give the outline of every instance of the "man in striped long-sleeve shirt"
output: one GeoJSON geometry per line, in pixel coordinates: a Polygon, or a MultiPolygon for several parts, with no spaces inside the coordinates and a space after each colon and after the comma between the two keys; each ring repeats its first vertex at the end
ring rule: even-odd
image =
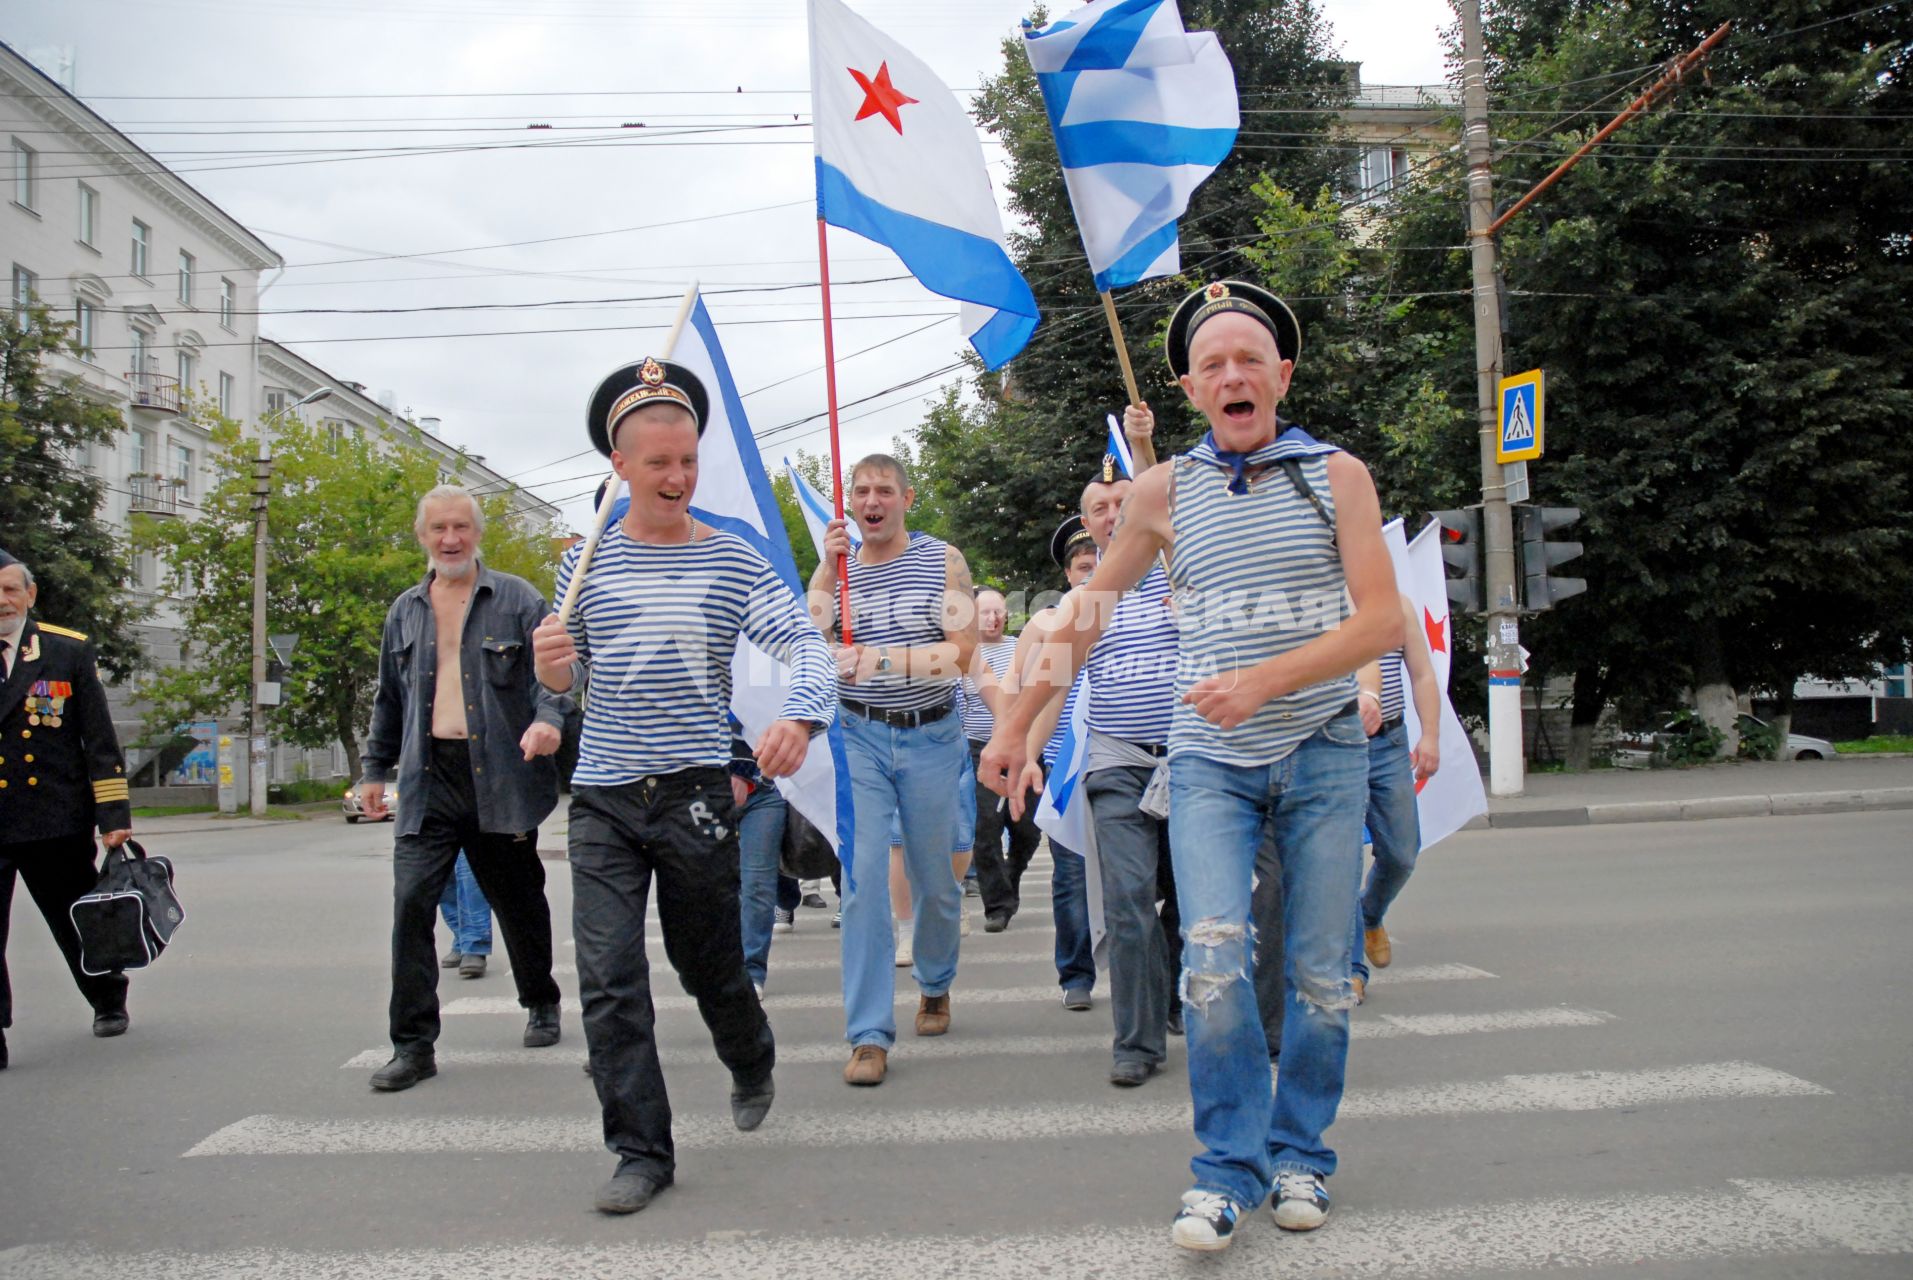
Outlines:
{"type": "Polygon", "coordinates": [[[826,632],[838,629],[838,558],[847,557],[851,644],[837,647],[846,752],[851,772],[855,818],[852,863],[843,898],[842,945],[846,1037],[852,1047],[845,1082],[863,1087],[882,1084],[895,1037],[895,939],[887,887],[889,822],[899,815],[906,867],[914,901],[913,973],[921,993],[914,1029],[919,1036],[944,1035],[950,1026],[950,989],[957,971],[962,904],[948,858],[956,842],[958,797],[966,750],[954,692],[959,677],[968,669],[976,643],[973,585],[962,553],[938,539],[906,529],[906,515],[915,495],[903,464],[888,455],[869,455],[852,467],[848,508],[862,529],[863,543],[852,551],[843,519],[829,522],[822,560],[811,581],[813,617],[826,632]]]}
{"type": "MultiPolygon", "coordinates": [[[[1051,682],[1060,685],[1084,659],[1119,602],[1167,549],[1181,630],[1169,743],[1171,840],[1183,924],[1189,1075],[1199,1153],[1171,1233],[1176,1244],[1201,1251],[1227,1248],[1240,1216],[1275,1193],[1274,1223],[1292,1231],[1321,1226],[1330,1208],[1323,1181],[1337,1166],[1324,1137],[1341,1103],[1349,1038],[1351,924],[1359,878],[1359,825],[1368,759],[1351,672],[1401,642],[1402,622],[1372,479],[1360,461],[1281,426],[1277,414],[1301,346],[1300,326],[1281,299],[1256,286],[1228,280],[1190,294],[1173,314],[1165,343],[1173,373],[1210,428],[1198,446],[1139,479],[1108,551],[1087,588],[1066,598],[1049,633],[1066,654],[1051,682]],[[1272,826],[1281,855],[1287,959],[1297,1010],[1284,1024],[1279,1084],[1273,1097],[1252,975],[1251,884],[1262,834],[1272,826]]],[[[978,780],[996,791],[1022,773],[1026,728],[1048,690],[1034,684],[1005,712],[982,759],[978,780]]]]}
{"type": "MultiPolygon", "coordinates": [[[[761,553],[741,536],[710,528],[690,513],[708,394],[687,368],[648,359],[613,372],[594,396],[587,420],[590,436],[631,488],[630,514],[604,533],[567,624],[552,614],[533,633],[538,678],[557,693],[590,681],[569,819],[569,855],[574,887],[574,934],[590,1066],[602,1107],[606,1146],[620,1161],[595,1202],[604,1213],[634,1213],[675,1178],[670,1110],[656,1048],[645,938],[645,901],[655,876],[666,954],[711,1032],[718,1057],[731,1073],[733,1122],[744,1131],[756,1128],[772,1104],[773,1035],[745,969],[740,936],[738,814],[728,778],[732,661],[741,637],[789,666],[791,675],[780,717],[758,735],[757,768],[769,779],[793,774],[834,714],[837,684],[829,655],[799,601],[761,553]]],[[[580,555],[574,546],[561,565],[556,592],[563,599],[580,555]]]]}

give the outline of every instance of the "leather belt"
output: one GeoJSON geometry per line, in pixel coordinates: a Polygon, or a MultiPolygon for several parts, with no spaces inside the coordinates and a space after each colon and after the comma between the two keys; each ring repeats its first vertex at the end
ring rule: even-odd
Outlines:
{"type": "Polygon", "coordinates": [[[914,728],[934,723],[950,715],[956,709],[954,696],[939,705],[917,710],[896,710],[877,707],[845,697],[840,699],[841,705],[861,717],[899,728],[914,728]]]}
{"type": "Polygon", "coordinates": [[[1377,734],[1387,733],[1401,727],[1404,723],[1404,717],[1400,715],[1383,720],[1377,734]]]}

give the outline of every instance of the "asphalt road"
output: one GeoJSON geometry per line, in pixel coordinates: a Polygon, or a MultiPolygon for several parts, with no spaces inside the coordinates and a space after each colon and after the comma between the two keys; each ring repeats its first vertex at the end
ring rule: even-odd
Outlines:
{"type": "MultiPolygon", "coordinates": [[[[1011,930],[966,938],[948,1038],[901,1038],[889,1082],[874,1091],[844,1087],[835,939],[826,912],[807,910],[774,948],[768,1001],[781,1056],[777,1109],[756,1135],[730,1130],[724,1073],[654,944],[660,1033],[678,1126],[679,1182],[636,1218],[601,1218],[589,1206],[612,1161],[600,1147],[569,970],[563,1042],[526,1052],[502,954],[482,981],[444,976],[440,1076],[403,1095],[374,1095],[366,1081],[384,1051],[390,829],[326,822],[173,838],[188,919],[159,965],[133,979],[130,1035],[100,1042],[24,893],[14,909],[12,1069],[0,1074],[0,1280],[252,1277],[817,1276],[1309,1276],[1880,1277],[1913,1275],[1913,933],[1913,824],[1903,812],[1464,834],[1429,854],[1391,916],[1396,958],[1358,1014],[1330,1225],[1298,1238],[1254,1214],[1227,1255],[1199,1259],[1173,1248],[1167,1234],[1192,1149],[1179,1041],[1166,1074],[1131,1092],[1106,1084],[1108,1010],[1063,1011],[1048,956],[1047,857],[1040,857],[1011,930]]],[[[569,874],[547,862],[558,937],[568,937],[569,874]]]]}

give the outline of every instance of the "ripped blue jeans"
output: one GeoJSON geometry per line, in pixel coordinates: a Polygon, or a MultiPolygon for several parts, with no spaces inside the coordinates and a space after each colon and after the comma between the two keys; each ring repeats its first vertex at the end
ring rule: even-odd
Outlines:
{"type": "Polygon", "coordinates": [[[1360,835],[1366,795],[1368,745],[1358,715],[1339,715],[1274,765],[1246,767],[1186,754],[1171,758],[1170,831],[1184,942],[1183,992],[1195,1134],[1204,1149],[1191,1163],[1196,1187],[1223,1193],[1247,1208],[1262,1203],[1279,1172],[1334,1173],[1337,1159],[1323,1139],[1342,1101],[1352,1004],[1350,926],[1360,888],[1360,835]],[[1287,1008],[1282,1030],[1279,1082],[1271,1089],[1269,1056],[1252,980],[1251,887],[1258,846],[1265,829],[1272,829],[1281,864],[1287,1008]]]}

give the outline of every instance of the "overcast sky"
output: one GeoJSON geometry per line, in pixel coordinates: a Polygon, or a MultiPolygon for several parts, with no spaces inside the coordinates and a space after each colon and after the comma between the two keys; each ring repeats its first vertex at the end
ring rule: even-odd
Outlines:
{"type": "MultiPolygon", "coordinates": [[[[339,377],[395,393],[399,408],[442,419],[441,434],[558,504],[581,525],[599,469],[586,449],[582,406],[601,375],[660,341],[686,284],[700,280],[767,464],[825,447],[823,379],[803,0],[7,0],[0,38],[47,69],[70,53],[78,95],[277,249],[289,265],[263,295],[261,330],[339,377]],[[370,308],[482,308],[376,315],[370,308]]],[[[921,290],[885,249],[833,229],[831,247],[839,395],[847,403],[945,367],[966,350],[951,302],[921,290]]],[[[1000,43],[1032,9],[1027,0],[851,0],[854,8],[924,58],[960,94],[1001,67],[1000,43]]],[[[1320,0],[1345,57],[1361,62],[1366,83],[1433,84],[1444,77],[1439,31],[1454,19],[1444,0],[1320,0]]],[[[911,429],[946,375],[844,410],[844,452],[854,458],[911,429]]],[[[1003,179],[1002,151],[986,145],[994,178],[1003,179]]]]}

